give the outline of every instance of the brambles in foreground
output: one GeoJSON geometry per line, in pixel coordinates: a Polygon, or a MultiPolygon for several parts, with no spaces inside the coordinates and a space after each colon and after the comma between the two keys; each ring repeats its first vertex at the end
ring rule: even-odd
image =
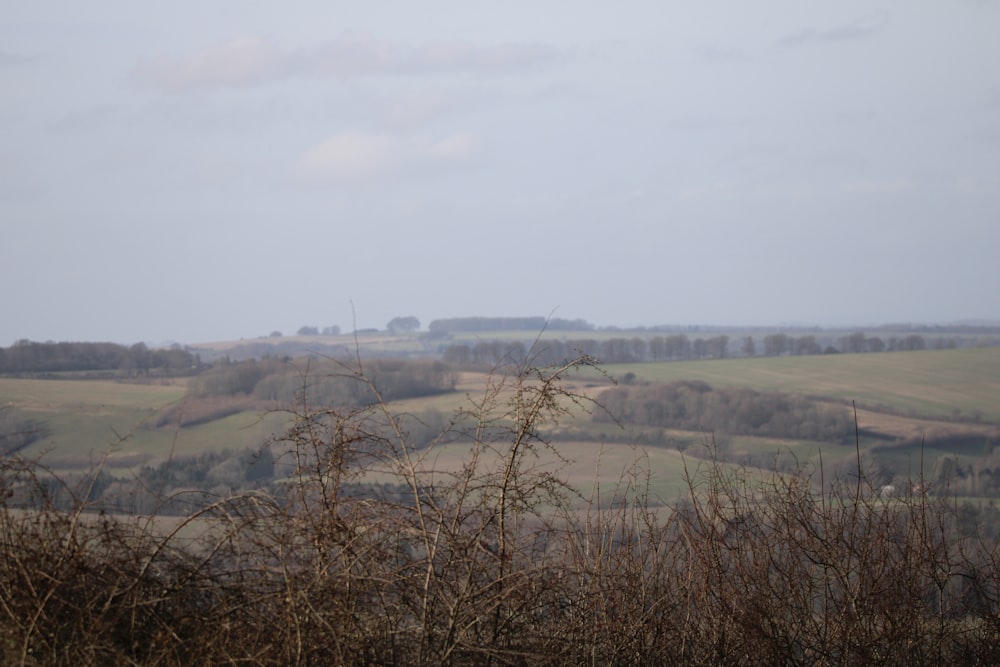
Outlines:
{"type": "MultiPolygon", "coordinates": [[[[766,477],[710,460],[691,463],[688,496],[668,510],[648,494],[648,472],[641,455],[613,488],[596,486],[583,497],[564,483],[559,468],[540,464],[550,445],[544,434],[571,409],[595,405],[564,387],[563,380],[589,358],[562,366],[538,370],[524,366],[493,375],[483,392],[440,428],[440,439],[469,442],[469,455],[461,469],[435,470],[432,449],[413,445],[408,422],[382,401],[343,409],[315,406],[302,394],[289,431],[273,445],[275,467],[290,466],[293,471],[275,491],[218,496],[187,518],[102,515],[90,500],[103,472],[65,484],[29,462],[7,457],[0,468],[0,662],[15,664],[496,664],[714,665],[719,664],[995,664],[1000,657],[1000,560],[994,551],[995,537],[979,529],[997,518],[902,488],[891,497],[859,467],[849,476],[827,479],[822,468],[766,477]],[[386,480],[369,494],[355,493],[367,475],[386,480]],[[54,501],[70,498],[68,511],[54,501]]],[[[162,497],[159,508],[184,497],[162,497]]],[[[355,381],[369,382],[358,368],[355,381]]]]}

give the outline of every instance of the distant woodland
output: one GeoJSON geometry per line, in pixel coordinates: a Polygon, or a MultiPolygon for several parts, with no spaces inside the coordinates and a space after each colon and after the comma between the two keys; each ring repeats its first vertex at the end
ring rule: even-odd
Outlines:
{"type": "Polygon", "coordinates": [[[539,316],[530,317],[465,317],[434,320],[428,326],[429,331],[436,334],[460,332],[506,331],[586,331],[595,329],[593,325],[581,319],[570,320],[558,318],[549,319],[539,316]]]}
{"type": "Polygon", "coordinates": [[[622,422],[640,426],[831,442],[849,442],[854,436],[854,423],[843,406],[815,401],[802,396],[773,392],[761,392],[745,388],[714,388],[701,381],[679,381],[638,386],[621,386],[608,389],[601,396],[602,410],[594,413],[595,420],[609,422],[614,418],[622,422]]]}
{"type": "Polygon", "coordinates": [[[182,375],[197,372],[202,365],[198,356],[176,345],[168,348],[152,349],[140,342],[130,346],[104,342],[34,342],[27,340],[21,340],[7,348],[0,348],[0,374],[37,374],[91,371],[103,371],[128,377],[140,375],[155,374],[182,375]]]}
{"type": "Polygon", "coordinates": [[[285,338],[278,332],[230,345],[222,350],[175,345],[158,349],[140,342],[130,346],[107,342],[37,342],[21,339],[8,348],[0,348],[0,375],[33,375],[83,373],[93,376],[127,377],[195,375],[213,364],[253,359],[309,357],[342,358],[358,355],[370,358],[420,357],[438,359],[457,366],[486,367],[505,362],[529,360],[536,365],[559,364],[583,354],[607,364],[718,359],[741,357],[770,357],[849,353],[870,353],[991,346],[1000,345],[1000,327],[958,325],[954,327],[891,325],[847,333],[817,329],[781,331],[722,327],[670,327],[623,329],[612,327],[598,328],[584,320],[533,317],[467,317],[433,320],[425,332],[418,331],[419,320],[412,316],[392,318],[384,330],[362,330],[341,336],[339,327],[300,326],[297,338],[285,338]],[[410,347],[370,346],[366,337],[373,336],[412,341],[410,347]]]}
{"type": "MultiPolygon", "coordinates": [[[[548,364],[561,363],[581,353],[594,357],[604,363],[633,363],[763,356],[807,355],[948,349],[964,346],[967,342],[957,337],[935,338],[929,341],[921,335],[892,336],[884,340],[878,336],[866,336],[863,331],[835,338],[807,334],[798,337],[782,333],[767,334],[760,338],[749,336],[735,338],[722,334],[706,338],[699,337],[691,338],[684,334],[603,338],[555,339],[547,338],[531,351],[535,363],[548,364]]],[[[454,343],[445,347],[442,354],[445,361],[461,364],[494,364],[504,360],[523,358],[529,351],[522,341],[483,340],[475,343],[454,343]]]]}
{"type": "Polygon", "coordinates": [[[244,411],[265,411],[291,405],[330,406],[347,409],[370,405],[382,400],[389,401],[441,394],[455,389],[455,376],[444,362],[431,360],[374,359],[366,362],[364,379],[340,362],[308,360],[296,364],[274,358],[268,359],[218,363],[192,380],[186,401],[160,411],[155,426],[192,426],[244,411]]]}

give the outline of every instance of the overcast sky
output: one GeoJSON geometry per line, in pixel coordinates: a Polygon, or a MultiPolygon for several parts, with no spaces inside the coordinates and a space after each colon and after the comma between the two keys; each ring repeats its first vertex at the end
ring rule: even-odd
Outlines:
{"type": "Polygon", "coordinates": [[[204,342],[294,331],[302,325],[382,328],[393,316],[414,315],[423,323],[451,316],[547,315],[621,326],[667,324],[865,324],[1000,319],[1000,3],[975,0],[688,2],[338,2],[90,2],[4,2],[0,23],[0,346],[22,339],[204,342]]]}

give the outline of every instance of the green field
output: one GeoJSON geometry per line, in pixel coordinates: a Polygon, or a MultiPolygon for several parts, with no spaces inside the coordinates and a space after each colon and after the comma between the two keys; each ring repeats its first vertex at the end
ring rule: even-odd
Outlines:
{"type": "MultiPolygon", "coordinates": [[[[631,484],[647,492],[653,504],[669,503],[684,495],[686,490],[685,466],[692,474],[703,462],[696,458],[686,457],[676,450],[663,448],[647,448],[618,444],[607,445],[594,442],[560,441],[557,448],[566,461],[558,461],[556,457],[543,452],[537,461],[539,470],[554,474],[580,493],[583,498],[590,498],[604,506],[615,496],[615,491],[623,484],[631,484]],[[646,476],[643,471],[648,470],[650,474],[646,476]]],[[[422,454],[420,469],[434,472],[435,476],[459,471],[470,458],[471,443],[453,443],[439,446],[422,454]]],[[[385,481],[393,478],[376,473],[367,476],[374,481],[385,481]]],[[[530,459],[525,462],[534,467],[530,459]]]]}
{"type": "Polygon", "coordinates": [[[273,420],[261,420],[259,415],[247,413],[234,415],[208,423],[181,429],[152,427],[152,419],[158,411],[184,399],[186,387],[183,382],[159,384],[138,384],[107,380],[52,380],[0,378],[0,404],[14,407],[24,416],[47,421],[51,431],[51,436],[30,445],[23,453],[29,456],[44,456],[44,461],[56,470],[70,470],[86,467],[100,460],[104,454],[109,453],[108,468],[115,472],[168,457],[195,454],[212,449],[238,449],[258,446],[266,435],[266,426],[273,425],[273,420]]]}
{"type": "Polygon", "coordinates": [[[702,380],[714,386],[736,386],[828,397],[855,402],[860,406],[885,407],[910,415],[936,419],[980,413],[985,421],[1000,422],[1000,348],[954,350],[738,359],[642,364],[608,365],[607,370],[618,379],[632,371],[640,381],[665,382],[680,380],[702,380]]]}

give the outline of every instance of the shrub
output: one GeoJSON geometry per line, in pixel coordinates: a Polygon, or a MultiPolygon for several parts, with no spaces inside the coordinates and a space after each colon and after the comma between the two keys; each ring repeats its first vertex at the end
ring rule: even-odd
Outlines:
{"type": "Polygon", "coordinates": [[[614,387],[604,392],[601,399],[606,411],[595,413],[594,418],[599,421],[619,420],[624,423],[642,426],[784,438],[795,438],[833,442],[848,442],[855,433],[846,407],[813,401],[801,396],[772,392],[761,392],[744,388],[713,388],[702,381],[677,381],[679,382],[614,387]]]}

